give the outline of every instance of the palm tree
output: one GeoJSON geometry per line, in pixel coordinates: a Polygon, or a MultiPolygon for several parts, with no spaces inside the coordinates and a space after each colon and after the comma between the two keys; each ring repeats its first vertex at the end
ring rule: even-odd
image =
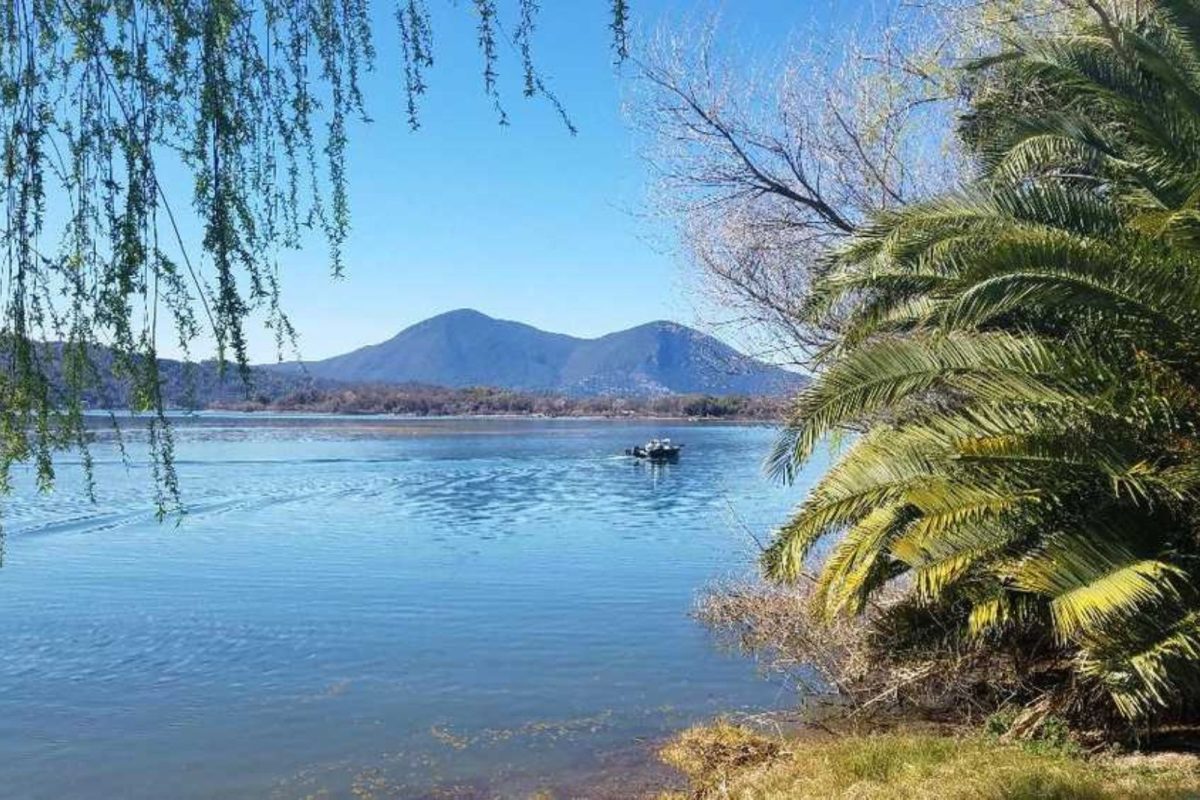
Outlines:
{"type": "Polygon", "coordinates": [[[962,634],[983,646],[1030,627],[1053,637],[1072,684],[1100,689],[1124,717],[1138,719],[1197,697],[1200,674],[1200,376],[1200,3],[1164,0],[1109,10],[1097,3],[1091,23],[1023,43],[974,66],[985,77],[963,134],[978,155],[979,175],[968,189],[881,217],[837,253],[811,299],[811,314],[839,332],[819,358],[814,383],[801,394],[768,466],[789,479],[834,432],[851,431],[850,442],[763,556],[765,571],[775,580],[794,580],[815,551],[827,552],[816,589],[820,614],[858,613],[887,585],[904,587],[917,601],[961,607],[962,634]]]}

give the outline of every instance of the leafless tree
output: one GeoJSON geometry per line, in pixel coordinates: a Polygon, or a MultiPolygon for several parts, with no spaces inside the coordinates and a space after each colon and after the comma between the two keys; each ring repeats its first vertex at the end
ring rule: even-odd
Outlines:
{"type": "Polygon", "coordinates": [[[669,220],[683,258],[699,272],[706,324],[737,327],[738,337],[768,359],[803,366],[829,333],[804,313],[808,284],[828,264],[828,253],[872,215],[948,188],[965,167],[954,136],[955,106],[962,98],[958,66],[1001,30],[1010,30],[1055,0],[985,0],[971,4],[951,2],[903,6],[896,14],[834,42],[809,36],[772,61],[740,59],[717,46],[718,22],[663,28],[637,51],[635,88],[630,97],[630,117],[643,133],[644,153],[653,175],[652,212],[669,220]]]}

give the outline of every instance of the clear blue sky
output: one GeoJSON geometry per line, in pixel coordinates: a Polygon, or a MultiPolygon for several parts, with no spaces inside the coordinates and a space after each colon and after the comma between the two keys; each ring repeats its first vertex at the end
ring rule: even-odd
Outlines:
{"type": "MultiPolygon", "coordinates": [[[[686,271],[655,240],[652,224],[636,216],[646,191],[646,176],[620,107],[622,80],[612,67],[607,0],[552,0],[544,5],[535,42],[538,64],[580,128],[572,138],[545,102],[522,98],[519,67],[512,52],[504,52],[500,82],[512,126],[501,128],[483,90],[471,3],[434,3],[436,64],[429,74],[420,132],[411,133],[404,122],[399,60],[391,2],[376,2],[377,71],[366,79],[367,100],[374,123],[354,126],[349,158],[353,231],[345,249],[346,277],[338,282],[329,277],[327,250],[320,242],[284,257],[284,303],[300,333],[303,357],[320,358],[386,339],[404,327],[439,312],[465,306],[563,333],[592,336],[659,318],[694,321],[686,271]]],[[[810,28],[835,32],[843,21],[833,17],[862,13],[863,5],[825,0],[632,0],[635,26],[644,32],[675,19],[722,12],[722,33],[737,50],[771,52],[810,28]]],[[[256,325],[250,332],[253,361],[274,360],[270,335],[256,325]]]]}

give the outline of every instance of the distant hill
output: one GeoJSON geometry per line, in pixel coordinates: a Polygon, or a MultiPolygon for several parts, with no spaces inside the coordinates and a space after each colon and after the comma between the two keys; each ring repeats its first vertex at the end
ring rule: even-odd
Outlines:
{"type": "Polygon", "coordinates": [[[673,394],[778,395],[793,391],[804,383],[803,377],[744,355],[717,339],[677,323],[657,321],[590,340],[543,331],[522,323],[495,319],[477,311],[464,309],[445,313],[408,327],[387,341],[320,361],[287,363],[263,368],[290,375],[305,373],[319,380],[345,383],[420,384],[449,387],[483,386],[581,396],[613,395],[644,396],[673,394]]]}
{"type": "MultiPolygon", "coordinates": [[[[333,388],[327,383],[304,375],[253,368],[249,387],[243,381],[236,366],[228,363],[223,373],[215,360],[187,363],[170,359],[158,359],[159,376],[166,405],[173,408],[202,408],[248,402],[266,403],[298,391],[333,388]]],[[[129,376],[115,371],[113,353],[106,348],[92,347],[90,357],[98,380],[86,388],[81,399],[90,408],[118,409],[129,407],[131,397],[129,376]]],[[[55,341],[42,344],[38,356],[46,366],[52,387],[62,388],[62,345],[55,341]]]]}

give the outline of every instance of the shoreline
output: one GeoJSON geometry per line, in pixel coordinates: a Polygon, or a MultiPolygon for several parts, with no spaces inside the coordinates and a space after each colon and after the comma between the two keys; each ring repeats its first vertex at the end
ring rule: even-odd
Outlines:
{"type": "MultiPolygon", "coordinates": [[[[416,422],[424,421],[487,420],[511,421],[524,420],[544,422],[571,421],[605,423],[632,422],[650,422],[684,424],[730,424],[776,426],[784,424],[783,418],[748,416],[716,416],[702,417],[644,414],[612,415],[515,413],[511,412],[452,414],[423,414],[285,409],[250,409],[211,407],[202,409],[171,408],[166,410],[167,419],[232,419],[355,420],[416,422]]],[[[84,417],[106,420],[115,415],[119,419],[148,419],[156,416],[151,412],[140,412],[127,409],[86,409],[84,417]]]]}
{"type": "Polygon", "coordinates": [[[899,717],[875,725],[866,720],[851,725],[805,726],[791,730],[765,725],[745,725],[719,718],[679,732],[658,754],[685,777],[683,792],[663,787],[649,798],[656,800],[717,800],[730,797],[753,797],[763,800],[824,800],[841,797],[869,800],[891,800],[898,797],[949,800],[1063,798],[1097,800],[1141,800],[1200,797],[1200,757],[1193,748],[1170,747],[1141,750],[1087,750],[1070,738],[1006,736],[990,731],[987,724],[954,724],[899,717]]]}

